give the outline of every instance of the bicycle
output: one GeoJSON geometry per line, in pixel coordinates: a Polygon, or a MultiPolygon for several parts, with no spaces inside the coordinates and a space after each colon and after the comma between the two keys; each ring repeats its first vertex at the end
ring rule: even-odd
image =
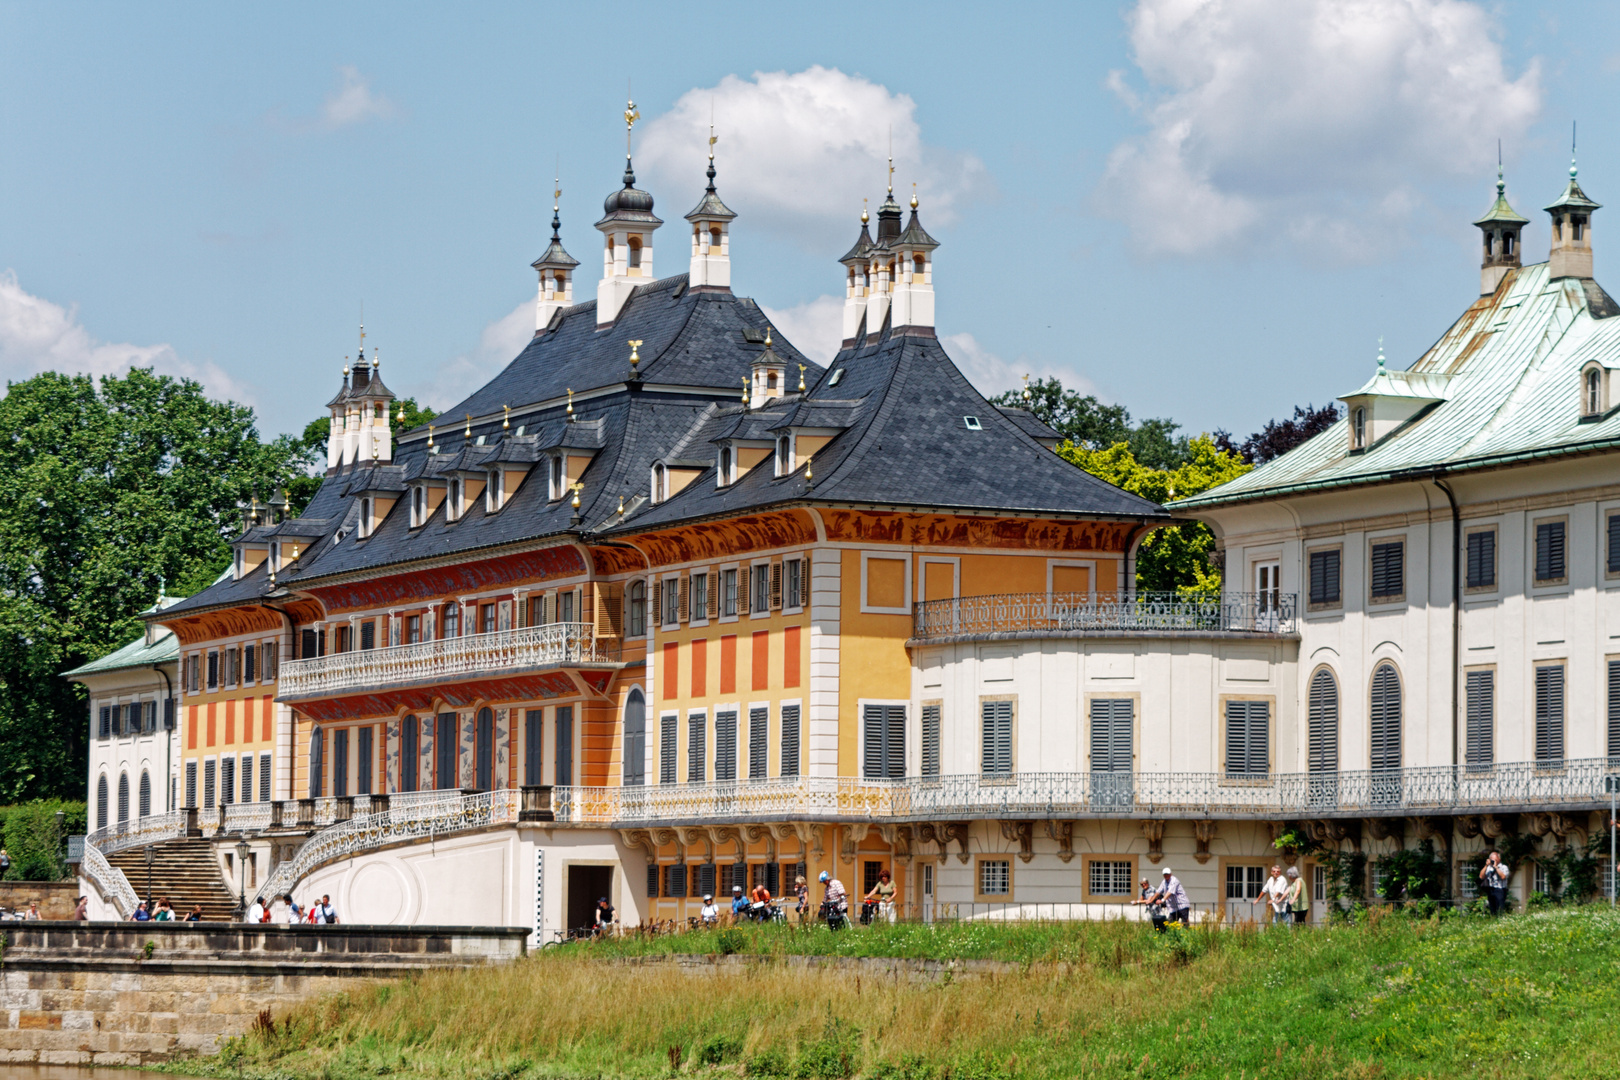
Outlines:
{"type": "Polygon", "coordinates": [[[551,931],[554,939],[541,945],[542,950],[589,940],[593,938],[593,928],[561,928],[551,931]]]}

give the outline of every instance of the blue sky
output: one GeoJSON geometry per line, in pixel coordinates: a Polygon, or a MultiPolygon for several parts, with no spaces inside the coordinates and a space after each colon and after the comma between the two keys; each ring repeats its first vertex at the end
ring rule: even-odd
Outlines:
{"type": "MultiPolygon", "coordinates": [[[[901,198],[917,182],[925,224],[942,243],[936,269],[939,333],[983,391],[1011,387],[1020,373],[1054,374],[1145,415],[1244,434],[1299,403],[1324,401],[1363,382],[1382,336],[1393,364],[1412,363],[1478,292],[1476,218],[1490,203],[1497,137],[1504,138],[1510,199],[1528,217],[1527,258],[1545,257],[1545,214],[1567,175],[1570,119],[1581,120],[1581,182],[1595,200],[1620,203],[1620,120],[1611,108],[1620,74],[1615,8],[1595,3],[1484,6],[1452,0],[1141,0],[1140,4],[925,5],[880,11],[868,5],[138,5],[0,3],[0,377],[153,364],[256,406],[266,433],[297,430],[320,413],[355,342],[361,307],[390,385],[444,409],[497,371],[520,348],[560,160],[565,245],[581,263],[575,295],[593,297],[601,242],[591,225],[622,170],[625,80],[639,105],[637,172],[669,223],[699,198],[707,114],[716,115],[721,194],[735,211],[733,288],[760,301],[801,348],[824,355],[834,342],[843,253],[855,235],[862,196],[880,201],[891,130],[901,198]]],[[[686,269],[679,229],[666,225],[654,254],[658,274],[686,269]]],[[[1601,211],[1595,223],[1598,279],[1613,260],[1601,211]]]]}

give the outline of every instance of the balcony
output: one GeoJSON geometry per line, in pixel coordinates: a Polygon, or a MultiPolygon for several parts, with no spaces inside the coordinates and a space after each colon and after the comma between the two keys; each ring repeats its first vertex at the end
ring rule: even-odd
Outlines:
{"type": "Polygon", "coordinates": [[[279,700],[292,701],[370,693],[393,688],[463,682],[551,667],[616,664],[620,653],[617,640],[597,640],[591,623],[558,623],[381,648],[345,652],[285,662],[280,671],[279,700]]]}
{"type": "Polygon", "coordinates": [[[1567,761],[1503,763],[1486,770],[1445,766],[1395,770],[1241,775],[1222,773],[1023,773],[878,780],[846,777],[814,777],[632,787],[557,787],[552,792],[556,822],[621,827],[800,820],[891,822],[896,823],[982,819],[1071,819],[1106,818],[1286,820],[1592,810],[1606,807],[1605,776],[1620,775],[1620,762],[1599,758],[1567,761]]]}
{"type": "Polygon", "coordinates": [[[1163,592],[1133,592],[1117,594],[1064,594],[1042,593],[994,594],[915,603],[913,642],[1001,636],[1034,637],[1057,635],[1096,636],[1233,636],[1278,637],[1297,633],[1295,594],[1265,593],[1186,594],[1163,592]]]}

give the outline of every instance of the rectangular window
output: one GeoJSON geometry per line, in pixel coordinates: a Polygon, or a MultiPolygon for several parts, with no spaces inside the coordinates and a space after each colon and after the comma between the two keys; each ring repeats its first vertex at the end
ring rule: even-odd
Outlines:
{"type": "Polygon", "coordinates": [[[407,715],[401,723],[400,750],[400,770],[398,791],[406,792],[415,792],[418,787],[420,768],[420,718],[414,715],[407,715]]]}
{"type": "Polygon", "coordinates": [[[212,690],[218,687],[220,672],[220,657],[218,652],[210,651],[207,655],[207,688],[212,690]]]}
{"type": "Polygon", "coordinates": [[[689,713],[688,724],[688,783],[700,783],[706,781],[706,714],[700,711],[689,713]]]}
{"type": "Polygon", "coordinates": [[[1467,671],[1465,675],[1466,765],[1469,770],[1479,771],[1490,769],[1494,761],[1494,671],[1489,669],[1467,671]]]}
{"type": "Polygon", "coordinates": [[[768,774],[768,753],[769,709],[762,707],[751,708],[749,715],[749,779],[765,779],[768,774]]]}
{"type": "Polygon", "coordinates": [[[373,749],[374,728],[368,725],[358,729],[356,739],[357,773],[356,794],[367,795],[372,794],[373,749]]]}
{"type": "Polygon", "coordinates": [[[360,624],[360,650],[373,650],[376,646],[376,625],[374,620],[366,620],[360,624]]]}
{"type": "Polygon", "coordinates": [[[1404,541],[1389,542],[1373,544],[1371,550],[1371,579],[1370,596],[1374,602],[1396,600],[1404,596],[1404,541]]]}
{"type": "Polygon", "coordinates": [[[650,899],[658,898],[660,891],[660,874],[659,867],[655,864],[651,864],[647,867],[646,890],[646,897],[650,899]]]}
{"type": "Polygon", "coordinates": [[[1327,880],[1326,867],[1319,865],[1311,867],[1311,899],[1315,902],[1324,902],[1328,899],[1327,894],[1327,880]]]}
{"type": "Polygon", "coordinates": [[[576,621],[576,592],[568,591],[557,594],[557,622],[570,623],[576,621]]]}
{"type": "Polygon", "coordinates": [[[696,864],[694,874],[696,886],[694,890],[694,896],[711,896],[715,893],[716,879],[716,866],[712,863],[696,864]]]}
{"type": "Polygon", "coordinates": [[[690,612],[692,621],[703,621],[707,616],[709,609],[709,575],[705,573],[696,573],[691,576],[690,612]]]}
{"type": "Polygon", "coordinates": [[[1472,589],[1486,589],[1496,587],[1496,530],[1483,530],[1469,533],[1466,539],[1466,587],[1472,589]]]}
{"type": "Polygon", "coordinates": [[[784,606],[788,608],[800,608],[803,589],[803,573],[804,563],[799,558],[785,561],[784,568],[785,583],[784,588],[784,606]]]}
{"type": "Polygon", "coordinates": [[[1012,739],[1013,703],[1008,700],[995,701],[985,701],[981,703],[982,738],[981,757],[981,772],[986,775],[1011,775],[1013,768],[1012,739]]]}
{"type": "Polygon", "coordinates": [[[309,797],[314,798],[324,797],[325,731],[316,727],[312,732],[309,754],[309,768],[308,787],[309,797]]]}
{"type": "Polygon", "coordinates": [[[1611,765],[1620,764],[1620,660],[1610,659],[1607,664],[1607,752],[1611,765]]]}
{"type": "Polygon", "coordinates": [[[272,755],[268,753],[262,753],[259,758],[259,790],[258,801],[264,802],[271,801],[272,769],[272,755]]]}
{"type": "Polygon", "coordinates": [[[679,625],[679,614],[677,609],[678,595],[678,580],[672,578],[659,582],[660,597],[659,606],[663,627],[674,627],[679,625]]]}
{"type": "Polygon", "coordinates": [[[733,617],[737,615],[738,596],[737,569],[721,570],[721,578],[720,613],[722,617],[733,617]]]}
{"type": "Polygon", "coordinates": [[[1134,700],[1129,698],[1107,699],[1094,697],[1089,703],[1091,772],[1131,774],[1134,765],[1133,740],[1134,700]]]}
{"type": "Polygon", "coordinates": [[[1227,865],[1225,869],[1225,899],[1229,901],[1252,901],[1260,896],[1267,876],[1266,867],[1257,865],[1227,865]]]}
{"type": "Polygon", "coordinates": [[[407,644],[416,644],[422,642],[422,617],[418,615],[412,615],[405,618],[406,640],[407,644]]]}
{"type": "Polygon", "coordinates": [[[480,633],[486,634],[496,632],[498,608],[496,604],[492,602],[479,605],[480,633]]]}
{"type": "Polygon", "coordinates": [[[1472,867],[1466,863],[1460,863],[1459,868],[1459,892],[1462,899],[1466,901],[1471,901],[1478,898],[1480,894],[1480,883],[1477,872],[1477,868],[1472,867]]]}
{"type": "Polygon", "coordinates": [[[546,598],[544,594],[533,596],[529,599],[528,620],[526,625],[533,626],[547,625],[547,609],[546,598]]]}
{"type": "Polygon", "coordinates": [[[1010,897],[1011,864],[1009,860],[993,859],[984,859],[979,862],[978,889],[980,896],[999,897],[1010,897]]]}
{"type": "Polygon", "coordinates": [[[111,707],[105,706],[100,707],[98,734],[100,738],[110,738],[112,734],[112,711],[111,707]]]}
{"type": "Polygon", "coordinates": [[[1607,518],[1607,573],[1612,574],[1620,574],[1620,512],[1613,512],[1607,518]]]}
{"type": "Polygon", "coordinates": [[[1335,549],[1312,551],[1309,555],[1309,604],[1314,605],[1334,605],[1341,602],[1341,549],[1335,549]]]}
{"type": "Polygon", "coordinates": [[[770,599],[771,593],[770,586],[771,576],[769,567],[765,565],[758,565],[751,568],[750,578],[752,597],[751,612],[756,613],[764,613],[770,611],[770,599]]]}
{"type": "Polygon", "coordinates": [[[456,638],[459,634],[460,617],[459,612],[460,608],[459,604],[453,603],[444,605],[441,622],[441,639],[448,639],[456,638]]]}
{"type": "Polygon", "coordinates": [[[921,751],[920,774],[925,777],[936,777],[940,775],[941,763],[941,705],[936,703],[922,705],[921,716],[921,751]]]}
{"type": "Polygon", "coordinates": [[[185,774],[185,806],[189,808],[197,807],[197,764],[196,760],[186,761],[185,774]]]}
{"type": "Polygon", "coordinates": [[[1535,746],[1537,763],[1543,767],[1554,767],[1563,765],[1564,750],[1564,667],[1560,664],[1535,667],[1535,746]]]}
{"type": "Polygon", "coordinates": [[[736,779],[737,757],[737,714],[734,710],[715,712],[715,761],[714,780],[719,781],[732,781],[736,779]]]}
{"type": "Polygon", "coordinates": [[[904,739],[906,720],[906,708],[902,705],[885,705],[867,704],[863,710],[863,777],[870,779],[900,779],[905,777],[905,750],[904,739]]]}
{"type": "Polygon", "coordinates": [[[687,892],[686,885],[686,867],[682,864],[672,864],[665,866],[665,880],[663,893],[666,897],[677,898],[684,898],[687,892]]]}
{"type": "Polygon", "coordinates": [[[215,807],[216,762],[210,759],[205,762],[204,767],[203,796],[203,809],[215,807]]]}
{"type": "Polygon", "coordinates": [[[279,649],[276,645],[267,643],[260,648],[260,659],[262,668],[261,679],[265,681],[271,681],[277,679],[279,664],[279,649]]]}
{"type": "Polygon", "coordinates": [[[868,894],[879,884],[879,877],[883,869],[884,864],[880,861],[872,860],[863,861],[862,888],[862,894],[868,894]]]}
{"type": "Polygon", "coordinates": [[[239,684],[239,662],[240,652],[236,647],[232,647],[225,653],[226,665],[226,683],[233,686],[239,684]]]}
{"type": "Polygon", "coordinates": [[[158,702],[154,700],[143,703],[142,710],[144,718],[143,730],[148,733],[154,733],[157,729],[158,702]]]}
{"type": "Polygon", "coordinates": [[[349,743],[349,732],[346,728],[333,731],[332,743],[333,763],[332,784],[333,796],[343,797],[350,795],[348,783],[349,743]]]}
{"type": "Polygon", "coordinates": [[[529,786],[539,786],[543,784],[543,709],[530,709],[525,712],[523,743],[524,751],[524,785],[529,786]]]}
{"type": "Polygon", "coordinates": [[[333,628],[333,652],[340,654],[354,650],[354,643],[352,629],[349,625],[338,625],[333,628]]]}
{"type": "MultiPolygon", "coordinates": [[[[753,887],[763,886],[772,897],[780,896],[780,864],[773,862],[751,864],[751,875],[753,887]]],[[[870,892],[870,886],[866,891],[870,892]]]]}
{"type": "Polygon", "coordinates": [[[1536,525],[1535,556],[1535,580],[1539,584],[1561,581],[1566,577],[1565,554],[1565,521],[1540,522],[1536,525]]]}
{"type": "Polygon", "coordinates": [[[660,770],[659,783],[664,784],[673,784],[677,782],[677,748],[678,716],[674,714],[666,714],[660,718],[660,770]]]}
{"type": "Polygon", "coordinates": [[[780,712],[781,731],[780,768],[780,775],[784,777],[797,777],[800,773],[800,705],[782,705],[780,712]]]}
{"type": "Polygon", "coordinates": [[[256,646],[250,644],[243,648],[243,682],[253,682],[257,680],[257,658],[258,650],[256,646]]]}
{"type": "Polygon", "coordinates": [[[1266,701],[1227,701],[1225,708],[1226,737],[1225,770],[1228,777],[1265,776],[1269,771],[1269,735],[1270,703],[1266,701]]]}
{"type": "Polygon", "coordinates": [[[1114,897],[1127,898],[1132,895],[1133,887],[1132,878],[1133,862],[1126,860],[1093,860],[1088,863],[1087,890],[1094,897],[1114,897]]]}
{"type": "Polygon", "coordinates": [[[458,718],[456,713],[441,713],[435,718],[433,752],[436,758],[435,785],[437,789],[459,789],[459,747],[458,718]]]}
{"type": "Polygon", "coordinates": [[[234,804],[236,800],[235,783],[236,777],[236,760],[232,757],[225,757],[220,760],[220,779],[221,805],[227,805],[234,804]]]}
{"type": "Polygon", "coordinates": [[[253,802],[254,759],[252,754],[243,755],[240,762],[241,780],[240,802],[245,804],[253,802]]]}
{"type": "Polygon", "coordinates": [[[558,706],[555,711],[555,726],[556,730],[554,759],[555,773],[555,784],[559,786],[571,786],[573,782],[572,770],[573,754],[573,706],[558,706]]]}

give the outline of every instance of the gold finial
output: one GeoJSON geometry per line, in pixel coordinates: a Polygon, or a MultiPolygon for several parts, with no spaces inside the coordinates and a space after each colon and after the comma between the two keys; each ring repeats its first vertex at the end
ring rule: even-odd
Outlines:
{"type": "Polygon", "coordinates": [[[560,176],[554,179],[554,214],[559,210],[561,190],[560,187],[560,176]]]}
{"type": "Polygon", "coordinates": [[[577,511],[580,507],[580,494],[584,486],[582,482],[577,481],[569,487],[573,494],[571,502],[572,508],[577,511]]]}
{"type": "Polygon", "coordinates": [[[909,204],[914,213],[918,208],[919,202],[916,192],[916,184],[914,181],[913,186],[913,192],[910,199],[909,204]]]}
{"type": "Polygon", "coordinates": [[[767,325],[764,344],[766,348],[770,348],[773,344],[772,337],[772,331],[770,326],[767,322],[767,325]]]}
{"type": "Polygon", "coordinates": [[[750,401],[750,381],[748,377],[744,376],[741,380],[743,389],[741,395],[741,400],[745,405],[750,401]]]}
{"type": "Polygon", "coordinates": [[[360,350],[361,357],[363,360],[364,344],[366,335],[362,319],[359,330],[360,350]]]}
{"type": "Polygon", "coordinates": [[[503,431],[510,430],[510,407],[503,404],[503,431]]]}
{"type": "Polygon", "coordinates": [[[380,349],[374,346],[373,351],[371,365],[374,374],[380,366],[380,349]]]}
{"type": "Polygon", "coordinates": [[[813,473],[812,469],[813,463],[813,459],[807,459],[806,463],[805,478],[808,483],[813,483],[813,473]]]}
{"type": "Polygon", "coordinates": [[[404,425],[405,419],[405,414],[403,406],[403,401],[400,401],[396,417],[397,422],[404,425]]]}
{"type": "Polygon", "coordinates": [[[634,123],[640,118],[640,114],[633,101],[628,99],[626,109],[623,114],[627,127],[626,133],[627,139],[627,160],[630,156],[632,131],[634,123]]]}
{"type": "Polygon", "coordinates": [[[868,199],[863,198],[863,208],[860,219],[863,225],[863,226],[869,224],[868,199]]]}
{"type": "Polygon", "coordinates": [[[466,422],[464,430],[464,437],[470,439],[472,434],[470,424],[470,413],[466,413],[466,422]]]}
{"type": "Polygon", "coordinates": [[[573,401],[574,391],[570,388],[567,390],[568,400],[566,409],[568,422],[573,422],[574,418],[574,412],[573,401]]]}
{"type": "Polygon", "coordinates": [[[427,445],[430,450],[434,448],[434,425],[428,424],[428,430],[427,445]]]}
{"type": "Polygon", "coordinates": [[[1029,381],[1030,377],[1027,373],[1023,375],[1023,384],[1022,397],[1025,402],[1032,401],[1032,394],[1029,387],[1029,381]]]}
{"type": "Polygon", "coordinates": [[[892,197],[892,179],[894,171],[893,163],[892,150],[888,160],[888,194],[892,197]]]}
{"type": "Polygon", "coordinates": [[[627,342],[631,346],[632,352],[629,360],[635,370],[639,362],[639,355],[638,350],[643,341],[639,339],[632,339],[627,342]]]}
{"type": "Polygon", "coordinates": [[[717,141],[717,137],[714,133],[714,126],[711,121],[710,130],[710,135],[708,139],[708,158],[711,163],[714,159],[714,147],[717,141]]]}
{"type": "Polygon", "coordinates": [[[299,557],[300,548],[298,544],[293,544],[291,561],[296,561],[299,557]]]}
{"type": "Polygon", "coordinates": [[[347,354],[344,358],[343,373],[345,380],[347,380],[350,374],[349,356],[348,358],[347,354]]]}
{"type": "Polygon", "coordinates": [[[621,494],[618,505],[617,514],[622,517],[625,513],[624,496],[621,494]]]}
{"type": "Polygon", "coordinates": [[[804,363],[797,364],[799,371],[799,376],[798,391],[802,393],[806,391],[806,386],[804,376],[807,367],[804,363]]]}
{"type": "Polygon", "coordinates": [[[372,435],[371,446],[371,457],[373,462],[378,461],[378,439],[375,433],[372,435]]]}

